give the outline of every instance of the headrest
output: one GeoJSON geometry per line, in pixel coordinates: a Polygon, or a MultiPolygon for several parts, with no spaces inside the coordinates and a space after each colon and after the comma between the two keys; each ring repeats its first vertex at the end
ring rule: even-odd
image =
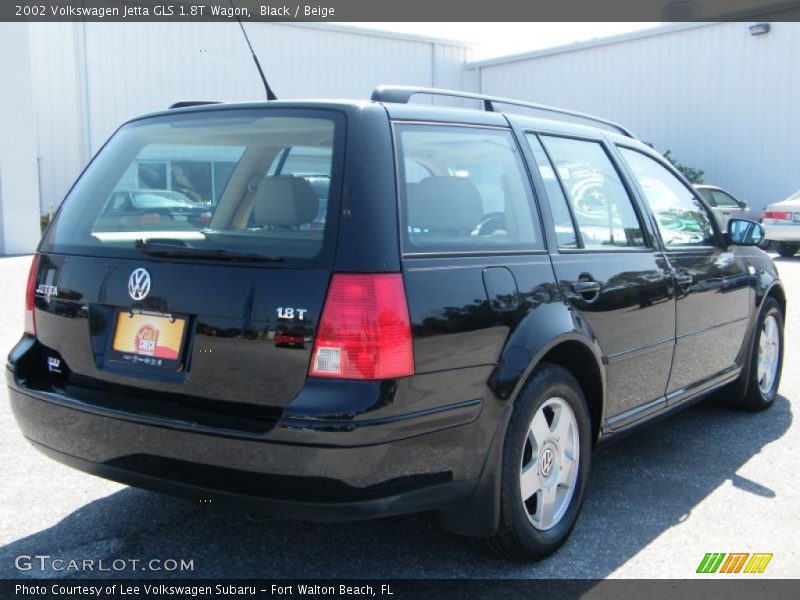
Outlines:
{"type": "Polygon", "coordinates": [[[309,182],[301,177],[289,176],[266,176],[259,185],[256,194],[254,204],[254,216],[256,224],[260,226],[295,226],[312,222],[318,213],[319,203],[317,195],[309,182]]]}
{"type": "Polygon", "coordinates": [[[414,186],[409,185],[407,196],[408,226],[421,229],[445,231],[470,231],[481,222],[483,215],[483,204],[479,193],[473,182],[467,178],[451,176],[432,176],[424,179],[414,186]]]}

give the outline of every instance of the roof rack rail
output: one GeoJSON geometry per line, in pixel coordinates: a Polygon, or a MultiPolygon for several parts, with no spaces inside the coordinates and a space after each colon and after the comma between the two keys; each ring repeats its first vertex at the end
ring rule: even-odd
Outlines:
{"type": "Polygon", "coordinates": [[[546,105],[533,103],[512,99],[446,89],[405,86],[382,85],[375,88],[371,96],[372,100],[378,102],[398,103],[407,104],[414,95],[420,94],[442,96],[475,100],[482,102],[484,110],[488,112],[502,112],[495,109],[495,104],[503,104],[528,108],[564,115],[597,123],[610,127],[628,137],[638,139],[631,131],[615,122],[588,114],[546,105]]]}
{"type": "Polygon", "coordinates": [[[223,102],[219,101],[207,101],[199,100],[197,101],[180,101],[173,104],[169,107],[170,110],[195,106],[206,105],[219,104],[223,102]]]}

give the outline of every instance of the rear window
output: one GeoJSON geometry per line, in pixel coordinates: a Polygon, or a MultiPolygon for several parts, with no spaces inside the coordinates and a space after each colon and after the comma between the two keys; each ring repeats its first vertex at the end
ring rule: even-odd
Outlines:
{"type": "Polygon", "coordinates": [[[519,251],[541,250],[543,246],[539,233],[529,181],[516,144],[510,132],[505,130],[453,126],[396,124],[401,209],[404,249],[411,253],[519,251]]]}
{"type": "Polygon", "coordinates": [[[265,257],[277,263],[332,259],[332,252],[324,251],[335,239],[335,192],[340,186],[344,116],[325,111],[285,110],[256,111],[228,110],[165,116],[136,121],[121,128],[97,156],[70,193],[44,242],[43,251],[110,256],[140,256],[157,245],[160,250],[176,247],[187,257],[193,249],[206,256],[265,257]]]}

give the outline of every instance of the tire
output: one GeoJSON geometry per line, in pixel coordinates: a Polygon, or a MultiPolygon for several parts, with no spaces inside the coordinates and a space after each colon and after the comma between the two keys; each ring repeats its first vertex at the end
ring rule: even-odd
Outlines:
{"type": "Polygon", "coordinates": [[[577,381],[568,371],[557,365],[543,363],[537,368],[517,399],[508,427],[504,444],[500,499],[500,517],[498,530],[495,536],[484,541],[485,545],[506,558],[517,560],[539,560],[553,553],[565,542],[576,523],[583,499],[591,462],[591,424],[585,398],[577,381]],[[536,492],[523,502],[523,485],[527,493],[536,488],[536,492]],[[545,493],[551,501],[545,511],[545,493]],[[570,453],[577,463],[569,461],[570,453]]]}
{"type": "Polygon", "coordinates": [[[800,245],[796,244],[789,243],[783,242],[774,242],[773,244],[778,254],[782,257],[790,257],[794,256],[798,249],[800,249],[800,245]]]}

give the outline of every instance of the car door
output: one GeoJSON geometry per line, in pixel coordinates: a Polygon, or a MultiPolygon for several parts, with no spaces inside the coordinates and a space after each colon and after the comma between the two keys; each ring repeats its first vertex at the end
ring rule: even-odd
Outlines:
{"type": "MultiPolygon", "coordinates": [[[[750,208],[746,202],[739,201],[727,192],[720,189],[712,189],[711,192],[719,208],[728,219],[734,218],[752,220],[757,222],[761,220],[761,211],[750,208]]],[[[724,230],[727,226],[727,220],[725,225],[724,230]]]]}
{"type": "Polygon", "coordinates": [[[693,190],[663,160],[641,150],[620,146],[619,150],[633,177],[640,193],[654,219],[668,260],[675,272],[677,286],[676,319],[676,347],[667,391],[669,400],[675,401],[698,386],[711,385],[717,380],[734,375],[738,367],[737,361],[746,334],[750,310],[750,279],[747,266],[734,247],[727,244],[720,230],[714,226],[713,218],[693,190]]]}
{"type": "Polygon", "coordinates": [[[722,229],[726,231],[728,221],[732,218],[747,218],[747,211],[743,210],[737,200],[722,190],[712,188],[709,191],[714,203],[713,211],[718,214],[718,221],[722,229]]]}
{"type": "Polygon", "coordinates": [[[663,406],[673,352],[675,325],[674,287],[673,277],[663,253],[654,243],[654,237],[618,171],[603,138],[583,139],[527,132],[534,173],[547,197],[553,236],[550,253],[559,286],[579,319],[584,319],[596,337],[606,364],[606,398],[605,415],[610,426],[615,427],[637,419],[663,406]]]}

